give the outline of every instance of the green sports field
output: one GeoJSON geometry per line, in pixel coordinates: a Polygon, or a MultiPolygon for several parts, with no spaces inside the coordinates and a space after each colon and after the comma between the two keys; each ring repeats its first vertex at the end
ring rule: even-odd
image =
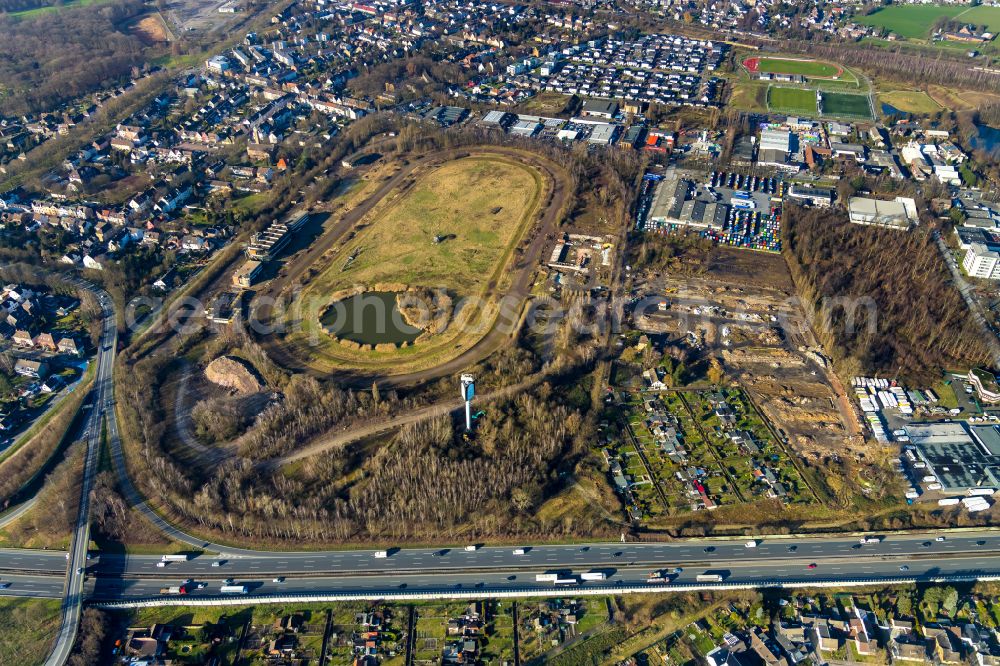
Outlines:
{"type": "Polygon", "coordinates": [[[822,96],[823,115],[871,118],[871,112],[868,97],[864,95],[824,92],[822,96]]]}
{"type": "Polygon", "coordinates": [[[806,89],[771,86],[768,91],[768,105],[770,110],[805,115],[816,115],[816,94],[814,90],[806,89]]]}
{"type": "Polygon", "coordinates": [[[777,58],[760,58],[757,62],[757,71],[768,73],[796,74],[806,77],[834,78],[842,73],[842,69],[830,63],[813,60],[801,60],[777,58]]]}
{"type": "Polygon", "coordinates": [[[886,29],[909,39],[929,39],[931,27],[941,16],[977,25],[986,25],[989,30],[995,32],[1000,31],[1000,8],[983,6],[971,7],[955,5],[893,5],[879,10],[867,16],[857,17],[856,21],[862,24],[886,29]]]}

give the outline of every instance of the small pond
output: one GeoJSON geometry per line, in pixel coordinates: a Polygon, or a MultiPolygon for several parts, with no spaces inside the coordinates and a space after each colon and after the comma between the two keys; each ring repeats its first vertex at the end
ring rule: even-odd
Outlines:
{"type": "Polygon", "coordinates": [[[399,345],[416,340],[421,335],[421,330],[408,324],[397,306],[395,292],[377,292],[373,291],[354,295],[332,304],[323,314],[320,320],[325,329],[333,336],[366,345],[392,344],[399,345]]]}

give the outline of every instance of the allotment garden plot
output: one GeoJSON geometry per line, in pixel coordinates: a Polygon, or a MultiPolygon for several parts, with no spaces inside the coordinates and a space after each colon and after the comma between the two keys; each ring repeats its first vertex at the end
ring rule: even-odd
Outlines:
{"type": "Polygon", "coordinates": [[[815,498],[761,416],[741,388],[716,390],[691,390],[652,392],[626,392],[622,393],[620,434],[606,450],[612,482],[625,497],[631,519],[648,523],[677,514],[772,499],[787,504],[813,502],[815,498]]]}

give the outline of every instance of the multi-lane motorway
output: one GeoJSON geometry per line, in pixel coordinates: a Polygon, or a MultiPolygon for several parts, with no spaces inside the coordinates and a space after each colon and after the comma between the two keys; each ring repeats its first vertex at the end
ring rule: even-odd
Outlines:
{"type": "MultiPolygon", "coordinates": [[[[399,549],[382,558],[375,557],[375,551],[271,552],[248,555],[201,553],[159,567],[160,556],[103,554],[84,561],[88,595],[96,599],[132,598],[158,595],[160,589],[190,579],[208,584],[198,595],[218,595],[221,581],[230,578],[247,585],[251,594],[327,593],[379,593],[485,589],[496,590],[552,587],[535,583],[535,574],[550,572],[580,573],[598,571],[607,574],[604,586],[643,584],[652,569],[681,569],[672,584],[692,584],[699,573],[723,571],[726,582],[768,584],[787,582],[801,583],[876,578],[964,577],[1000,574],[1000,534],[993,532],[953,533],[939,542],[937,534],[888,535],[879,543],[862,544],[854,537],[764,539],[750,549],[744,540],[711,540],[658,543],[551,545],[476,548],[399,549]]],[[[0,579],[12,585],[0,594],[52,595],[53,583],[45,583],[65,571],[65,553],[47,551],[0,550],[0,579]]]]}

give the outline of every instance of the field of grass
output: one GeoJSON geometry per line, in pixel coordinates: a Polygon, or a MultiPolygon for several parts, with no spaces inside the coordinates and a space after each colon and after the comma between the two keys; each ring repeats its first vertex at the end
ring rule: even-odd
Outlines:
{"type": "Polygon", "coordinates": [[[823,115],[828,116],[845,116],[871,118],[871,110],[867,96],[851,94],[828,92],[824,92],[822,97],[823,115]]]}
{"type": "Polygon", "coordinates": [[[807,77],[817,77],[830,78],[838,76],[842,69],[834,64],[820,61],[777,58],[760,58],[758,62],[757,71],[769,73],[795,74],[807,77]]]}
{"type": "Polygon", "coordinates": [[[734,84],[728,104],[733,107],[743,110],[759,112],[767,112],[767,87],[750,83],[740,82],[734,84]]]}
{"type": "Polygon", "coordinates": [[[319,273],[308,282],[289,311],[299,318],[284,339],[285,344],[316,368],[326,370],[342,367],[384,369],[389,366],[398,374],[433,362],[435,352],[459,353],[474,342],[463,330],[478,329],[478,335],[485,334],[496,314],[494,305],[514,248],[528,228],[541,201],[545,184],[539,171],[501,155],[479,154],[448,162],[417,176],[413,184],[390,193],[364,220],[356,236],[323,261],[319,273]],[[462,311],[471,328],[452,324],[440,335],[391,351],[348,349],[321,328],[320,316],[335,293],[360,286],[371,288],[379,284],[445,289],[456,298],[481,297],[481,306],[462,311]]]}
{"type": "Polygon", "coordinates": [[[807,89],[772,86],[768,90],[768,106],[770,110],[805,115],[816,115],[816,94],[814,90],[807,89]]]}
{"type": "Polygon", "coordinates": [[[986,25],[988,30],[996,34],[1000,29],[1000,7],[983,6],[979,6],[971,7],[957,15],[955,18],[964,22],[976,25],[986,25]]]}
{"type": "Polygon", "coordinates": [[[35,599],[7,597],[0,599],[0,663],[24,666],[31,666],[44,663],[59,627],[61,601],[57,599],[35,599]]]}
{"type": "MultiPolygon", "coordinates": [[[[97,4],[107,0],[68,0],[61,3],[14,12],[6,13],[7,16],[18,18],[29,18],[71,7],[82,7],[97,4]]],[[[0,11],[0,15],[5,14],[0,11]]]]}
{"type": "Polygon", "coordinates": [[[893,5],[879,10],[868,16],[862,16],[855,19],[859,24],[883,28],[910,39],[924,39],[928,37],[931,25],[940,17],[956,17],[968,8],[958,5],[939,6],[935,5],[893,5]]]}
{"type": "Polygon", "coordinates": [[[942,107],[930,97],[926,92],[909,90],[896,90],[879,94],[877,99],[880,104],[888,104],[905,113],[922,114],[936,113],[942,107]]]}

